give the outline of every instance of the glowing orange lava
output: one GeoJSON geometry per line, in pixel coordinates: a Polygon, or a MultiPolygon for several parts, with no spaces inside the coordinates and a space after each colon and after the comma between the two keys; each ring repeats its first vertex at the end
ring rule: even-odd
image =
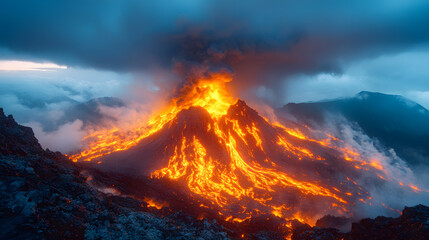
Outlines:
{"type": "MultiPolygon", "coordinates": [[[[305,129],[291,129],[279,123],[270,123],[240,101],[230,95],[224,86],[232,80],[230,74],[214,73],[208,77],[199,79],[185,86],[166,108],[149,119],[147,123],[130,131],[122,131],[117,128],[95,132],[84,139],[87,146],[85,150],[69,157],[74,161],[90,161],[95,159],[102,164],[102,157],[111,153],[126,150],[137,145],[142,140],[164,129],[165,131],[177,125],[179,113],[194,110],[195,114],[209,113],[210,119],[201,122],[202,127],[194,129],[192,134],[178,133],[179,138],[164,146],[163,157],[168,161],[165,166],[152,172],[151,178],[166,178],[184,183],[191,192],[207,200],[220,209],[219,213],[226,221],[237,222],[246,221],[256,214],[264,214],[269,213],[284,219],[298,219],[303,222],[314,223],[315,211],[311,210],[312,204],[320,205],[320,209],[324,209],[340,214],[348,214],[351,201],[366,204],[371,198],[366,191],[354,181],[344,176],[342,181],[332,181],[328,179],[330,170],[325,170],[330,161],[341,161],[349,172],[369,170],[379,172],[378,176],[383,173],[383,166],[377,161],[364,161],[358,152],[347,146],[341,146],[337,144],[340,140],[329,134],[324,134],[325,138],[317,139],[308,136],[305,129]],[[311,209],[301,212],[301,208],[311,209]]],[[[149,199],[149,205],[159,208],[164,206],[149,199]]],[[[419,191],[418,187],[410,186],[414,191],[419,191]]]]}
{"type": "Polygon", "coordinates": [[[167,207],[169,206],[167,202],[159,202],[153,199],[148,198],[144,198],[144,200],[147,204],[148,207],[153,207],[159,210],[163,208],[163,207],[167,207]]]}
{"type": "Polygon", "coordinates": [[[192,84],[186,85],[181,89],[179,97],[173,99],[171,104],[165,109],[159,113],[155,114],[145,125],[137,127],[134,131],[121,132],[118,128],[107,130],[96,131],[82,140],[88,140],[86,150],[78,154],[71,155],[70,158],[74,161],[82,160],[89,161],[111,153],[128,149],[136,144],[141,140],[160,130],[164,125],[170,121],[181,111],[193,106],[199,106],[204,108],[216,119],[226,114],[229,107],[237,100],[229,95],[225,88],[225,84],[233,79],[227,74],[216,73],[205,79],[199,79],[197,84],[192,84]]]}

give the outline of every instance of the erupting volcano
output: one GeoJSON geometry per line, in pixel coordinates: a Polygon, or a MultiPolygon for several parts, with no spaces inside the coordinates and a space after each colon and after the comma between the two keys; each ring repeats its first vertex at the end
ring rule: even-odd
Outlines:
{"type": "Polygon", "coordinates": [[[429,45],[429,1],[373,2],[330,1],[321,3],[304,1],[82,1],[76,0],[63,3],[55,1],[2,1],[0,7],[0,122],[0,239],[217,239],[287,239],[292,240],[315,239],[353,240],[370,239],[429,239],[429,82],[424,80],[428,77],[429,45]]]}
{"type": "MultiPolygon", "coordinates": [[[[371,197],[367,189],[357,182],[363,175],[368,176],[373,182],[397,181],[376,157],[366,159],[350,146],[329,134],[291,123],[289,127],[262,117],[243,101],[233,98],[226,89],[226,84],[232,80],[231,75],[224,73],[213,73],[205,77],[193,80],[184,85],[168,107],[156,114],[145,124],[132,130],[122,131],[116,128],[96,132],[85,138],[88,148],[80,153],[69,156],[75,161],[94,161],[100,166],[126,173],[149,176],[153,179],[168,179],[182,184],[188,191],[202,199],[201,207],[209,208],[218,212],[219,217],[227,221],[239,223],[260,215],[273,215],[286,220],[298,219],[303,222],[314,224],[316,219],[326,214],[353,217],[355,207],[360,204],[373,205],[385,205],[371,197]]],[[[421,191],[416,187],[410,185],[410,190],[421,191]]]]}

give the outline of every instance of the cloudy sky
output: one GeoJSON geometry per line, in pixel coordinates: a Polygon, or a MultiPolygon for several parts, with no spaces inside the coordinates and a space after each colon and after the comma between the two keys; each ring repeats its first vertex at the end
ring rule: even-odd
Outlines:
{"type": "Polygon", "coordinates": [[[333,98],[352,96],[363,90],[404,95],[429,109],[429,2],[408,0],[352,1],[229,1],[224,0],[202,1],[189,0],[175,1],[166,0],[150,1],[90,1],[84,0],[62,1],[36,1],[4,0],[0,4],[0,106],[17,117],[20,122],[29,122],[38,114],[55,114],[54,110],[97,97],[112,96],[123,98],[133,97],[145,102],[145,96],[168,90],[193,74],[194,69],[209,71],[225,69],[234,73],[235,78],[232,84],[239,89],[241,98],[257,98],[276,107],[291,102],[315,101],[333,98]],[[136,93],[135,88],[145,89],[136,93]]]}

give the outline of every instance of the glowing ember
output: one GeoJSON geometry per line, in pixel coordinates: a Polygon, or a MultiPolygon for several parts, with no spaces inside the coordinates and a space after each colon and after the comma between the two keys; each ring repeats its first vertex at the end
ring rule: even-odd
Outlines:
{"type": "Polygon", "coordinates": [[[160,202],[153,199],[148,198],[144,198],[144,200],[147,204],[148,207],[152,207],[157,209],[159,210],[163,208],[163,207],[167,207],[169,206],[167,202],[160,202]]]}
{"type": "Polygon", "coordinates": [[[418,192],[422,191],[422,190],[415,186],[411,185],[408,186],[414,190],[414,191],[418,191],[418,192]]]}

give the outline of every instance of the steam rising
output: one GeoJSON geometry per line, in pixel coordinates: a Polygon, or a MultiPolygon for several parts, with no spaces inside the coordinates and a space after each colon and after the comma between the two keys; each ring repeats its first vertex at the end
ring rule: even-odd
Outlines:
{"type": "Polygon", "coordinates": [[[80,149],[82,145],[81,139],[85,136],[86,132],[82,128],[83,123],[79,120],[75,120],[74,122],[65,124],[60,126],[57,131],[49,132],[45,132],[42,127],[40,123],[36,122],[30,122],[25,125],[32,127],[33,130],[39,141],[42,146],[50,149],[56,151],[60,151],[66,153],[80,149]]]}
{"type": "Polygon", "coordinates": [[[359,152],[363,159],[376,160],[385,174],[382,180],[371,172],[362,175],[355,179],[358,184],[365,187],[372,198],[372,205],[357,201],[355,212],[355,220],[368,217],[374,217],[382,215],[395,217],[400,215],[400,211],[404,206],[411,206],[429,202],[429,186],[426,175],[421,172],[417,173],[410,169],[407,163],[396,155],[394,149],[388,149],[381,144],[377,139],[372,139],[362,132],[359,126],[346,120],[344,117],[337,115],[328,115],[326,123],[318,128],[324,131],[329,131],[344,142],[345,146],[351,147],[359,152]]]}

